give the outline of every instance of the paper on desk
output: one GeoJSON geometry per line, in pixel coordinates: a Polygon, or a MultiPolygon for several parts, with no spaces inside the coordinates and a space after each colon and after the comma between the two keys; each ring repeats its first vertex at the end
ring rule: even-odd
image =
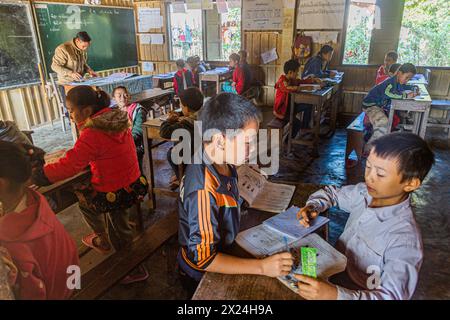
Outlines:
{"type": "MultiPolygon", "coordinates": [[[[268,228],[262,224],[259,225],[241,232],[236,236],[236,241],[241,247],[254,256],[258,258],[262,258],[280,252],[282,252],[285,247],[285,243],[282,234],[273,231],[272,229],[268,228]]],[[[295,242],[295,239],[291,237],[287,237],[288,244],[295,242]]]]}
{"type": "Polygon", "coordinates": [[[301,257],[300,251],[302,247],[307,247],[316,248],[318,253],[317,256],[317,277],[323,279],[327,279],[333,275],[345,271],[347,263],[347,258],[341,253],[334,248],[327,242],[318,235],[313,233],[305,237],[290,244],[289,247],[290,251],[294,258],[294,266],[290,274],[286,276],[278,278],[282,283],[292,290],[296,291],[298,290],[296,277],[295,279],[294,274],[302,274],[301,257]]]}
{"type": "Polygon", "coordinates": [[[44,157],[44,160],[46,165],[58,162],[60,158],[64,157],[65,153],[66,153],[66,149],[62,149],[51,153],[47,153],[44,157]]]}
{"type": "Polygon", "coordinates": [[[279,184],[270,182],[260,173],[246,165],[243,165],[238,168],[239,185],[238,186],[240,195],[247,201],[252,208],[264,211],[277,213],[286,210],[290,202],[295,191],[295,186],[291,185],[279,184]]]}
{"type": "Polygon", "coordinates": [[[301,225],[296,216],[300,208],[293,206],[286,211],[264,221],[262,224],[277,231],[284,234],[296,239],[302,238],[307,235],[313,232],[330,221],[328,218],[321,216],[310,220],[310,226],[307,228],[301,225]]]}

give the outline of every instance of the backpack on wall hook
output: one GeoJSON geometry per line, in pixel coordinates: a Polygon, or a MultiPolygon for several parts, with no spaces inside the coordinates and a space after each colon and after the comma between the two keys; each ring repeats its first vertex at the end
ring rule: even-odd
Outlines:
{"type": "Polygon", "coordinates": [[[298,33],[295,39],[293,49],[293,58],[296,59],[302,59],[302,60],[310,57],[312,52],[312,45],[313,41],[311,36],[306,36],[303,31],[299,33],[298,33]]]}

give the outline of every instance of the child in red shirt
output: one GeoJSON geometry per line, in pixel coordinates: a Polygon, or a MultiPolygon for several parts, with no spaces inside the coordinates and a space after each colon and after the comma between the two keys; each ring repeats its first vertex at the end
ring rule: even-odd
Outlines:
{"type": "Polygon", "coordinates": [[[12,142],[0,141],[0,249],[0,259],[6,260],[10,271],[10,277],[11,286],[17,299],[52,299],[69,299],[73,290],[67,286],[68,278],[74,273],[68,267],[79,267],[78,251],[73,240],[56,217],[43,195],[31,189],[26,187],[32,171],[31,159],[25,148],[12,142]]]}
{"type": "Polygon", "coordinates": [[[237,94],[241,95],[249,89],[251,76],[249,73],[249,70],[243,67],[240,62],[241,59],[239,55],[234,53],[229,56],[229,64],[230,68],[234,69],[232,79],[232,86],[237,94]]]}
{"type": "Polygon", "coordinates": [[[384,60],[384,64],[380,66],[378,70],[377,69],[376,81],[376,85],[377,85],[390,77],[389,72],[391,64],[392,65],[396,63],[397,63],[398,58],[398,54],[394,51],[390,51],[386,53],[384,60]]]}
{"type": "MultiPolygon", "coordinates": [[[[275,96],[274,108],[273,112],[274,116],[286,122],[289,122],[290,112],[290,94],[299,90],[299,84],[309,84],[320,83],[321,80],[310,78],[304,80],[298,79],[298,76],[300,65],[297,60],[291,59],[284,64],[284,74],[280,76],[275,86],[276,91],[275,96]]],[[[295,104],[293,129],[292,132],[292,137],[296,136],[300,129],[308,129],[311,118],[312,110],[312,106],[308,104],[295,104]],[[299,112],[303,112],[303,119],[301,122],[296,116],[299,112]]]]}
{"type": "Polygon", "coordinates": [[[186,89],[195,85],[195,81],[193,73],[189,70],[185,68],[185,61],[182,59],[180,59],[176,61],[177,71],[174,76],[173,85],[174,91],[177,96],[186,89]]]}

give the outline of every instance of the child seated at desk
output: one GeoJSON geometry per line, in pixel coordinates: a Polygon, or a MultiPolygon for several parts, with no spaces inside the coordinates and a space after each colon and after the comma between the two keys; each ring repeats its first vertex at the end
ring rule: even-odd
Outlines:
{"type": "Polygon", "coordinates": [[[199,56],[192,56],[187,59],[187,62],[193,75],[194,79],[194,84],[198,89],[200,86],[200,82],[199,77],[201,72],[206,72],[207,70],[206,66],[202,63],[199,56]]]}
{"type": "MultiPolygon", "coordinates": [[[[384,135],[388,132],[388,116],[390,109],[392,99],[411,99],[420,94],[416,91],[406,92],[406,90],[415,90],[416,86],[407,85],[407,83],[416,73],[416,69],[414,65],[410,63],[405,63],[397,71],[396,75],[384,81],[372,88],[363,100],[362,104],[362,108],[369,120],[373,131],[372,135],[367,143],[367,149],[370,149],[370,144],[376,139],[384,135]]],[[[393,123],[394,127],[398,124],[399,118],[397,118],[396,123],[393,123]]]]}
{"type": "Polygon", "coordinates": [[[390,73],[390,69],[391,65],[396,64],[398,59],[398,54],[394,51],[390,51],[386,53],[384,60],[384,64],[379,67],[377,71],[376,80],[376,85],[380,84],[382,82],[391,77],[390,73]]]}
{"type": "Polygon", "coordinates": [[[310,76],[318,78],[332,78],[336,76],[336,71],[328,70],[328,66],[333,56],[334,50],[332,46],[328,45],[323,45],[317,55],[312,57],[306,62],[302,75],[303,79],[310,76]]]}
{"type": "Polygon", "coordinates": [[[182,92],[188,88],[194,86],[195,82],[194,76],[192,72],[189,70],[185,68],[185,62],[183,59],[179,59],[176,61],[177,71],[174,76],[173,85],[175,95],[179,96],[181,92],[182,92]]]}
{"type": "MultiPolygon", "coordinates": [[[[131,131],[127,113],[116,108],[110,108],[110,98],[105,91],[95,91],[91,86],[78,86],[70,90],[65,99],[71,119],[77,126],[80,131],[80,135],[73,148],[55,163],[48,164],[40,170],[36,170],[33,177],[36,185],[48,185],[71,177],[82,171],[89,165],[92,173],[92,177],[89,185],[79,187],[75,192],[79,200],[79,207],[85,220],[94,232],[82,238],[83,244],[102,254],[108,254],[111,249],[110,239],[116,250],[124,248],[134,240],[133,229],[129,222],[129,209],[146,195],[148,188],[148,183],[145,177],[141,175],[137,158],[136,148],[131,131]],[[105,219],[111,224],[108,229],[105,225],[105,219]]],[[[144,267],[140,266],[136,273],[131,274],[121,281],[125,284],[148,279],[148,274],[144,267]]]]}
{"type": "Polygon", "coordinates": [[[410,203],[411,193],[419,188],[434,163],[434,155],[427,143],[418,136],[411,133],[393,133],[375,140],[367,160],[365,174],[365,183],[339,188],[329,186],[311,195],[299,214],[301,224],[308,228],[310,220],[331,207],[337,207],[350,213],[343,233],[337,241],[336,248],[348,257],[346,272],[331,279],[335,285],[301,275],[297,276],[300,295],[307,299],[375,300],[382,299],[410,299],[414,292],[423,258],[423,246],[420,231],[415,220],[410,203]]]}
{"type": "MultiPolygon", "coordinates": [[[[298,79],[298,76],[300,65],[298,61],[294,59],[287,61],[284,65],[284,74],[280,76],[275,86],[276,91],[275,96],[274,108],[273,112],[274,116],[286,122],[288,122],[290,118],[290,93],[298,92],[300,84],[314,84],[320,82],[319,80],[310,78],[304,80],[298,79]]],[[[296,136],[300,129],[308,129],[310,126],[312,111],[312,106],[308,104],[295,104],[294,115],[294,121],[292,131],[292,137],[296,136]],[[302,122],[297,118],[297,114],[302,112],[303,114],[302,122]]]]}
{"type": "MultiPolygon", "coordinates": [[[[197,114],[203,105],[204,97],[201,91],[195,87],[191,87],[182,92],[179,97],[182,111],[181,114],[175,112],[169,113],[169,118],[161,124],[160,131],[160,136],[165,139],[171,139],[172,135],[175,130],[182,129],[187,130],[190,136],[191,156],[194,152],[194,123],[197,119],[197,114]]],[[[178,167],[172,159],[172,153],[173,147],[167,152],[168,161],[176,175],[172,177],[170,188],[175,190],[179,185],[180,178],[178,167]]],[[[182,154],[180,154],[181,158],[182,154]]]]}
{"type": "Polygon", "coordinates": [[[227,86],[224,86],[224,92],[230,92],[235,93],[241,95],[246,92],[249,88],[250,84],[250,80],[251,74],[250,76],[249,70],[243,68],[240,61],[240,57],[237,53],[232,53],[229,58],[229,65],[231,69],[233,69],[231,88],[227,90],[227,86]]]}
{"type": "Polygon", "coordinates": [[[7,255],[0,253],[0,259],[7,259],[12,273],[10,274],[11,286],[14,290],[17,299],[69,299],[72,293],[67,284],[69,266],[79,266],[78,251],[73,240],[56,217],[43,195],[26,186],[31,176],[32,168],[29,150],[18,144],[4,141],[0,141],[0,246],[7,250],[7,255]]]}
{"type": "Polygon", "coordinates": [[[276,277],[289,274],[293,263],[292,255],[286,251],[263,259],[245,259],[230,255],[226,253],[238,234],[240,227],[240,206],[236,167],[248,161],[254,150],[250,149],[250,142],[255,140],[259,128],[260,114],[254,105],[243,97],[230,93],[222,93],[209,100],[199,113],[199,119],[202,123],[202,134],[207,133],[211,134],[203,144],[203,154],[197,154],[202,162],[188,165],[180,187],[179,208],[179,237],[180,249],[177,259],[183,285],[189,290],[193,292],[201,279],[205,271],[226,274],[256,274],[276,277]],[[245,155],[239,154],[237,150],[239,145],[246,146],[245,155]]]}
{"type": "Polygon", "coordinates": [[[133,138],[136,148],[140,171],[142,172],[142,162],[144,153],[143,136],[142,125],[145,121],[147,117],[147,113],[144,107],[138,103],[130,103],[130,99],[131,97],[126,87],[122,86],[119,86],[114,89],[113,94],[114,99],[121,110],[127,112],[129,120],[130,120],[132,129],[132,134],[133,138]]]}

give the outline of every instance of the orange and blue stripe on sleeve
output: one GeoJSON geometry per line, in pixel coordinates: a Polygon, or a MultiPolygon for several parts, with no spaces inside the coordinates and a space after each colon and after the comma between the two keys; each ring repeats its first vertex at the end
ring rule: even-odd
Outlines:
{"type": "Polygon", "coordinates": [[[182,252],[184,260],[193,268],[199,270],[204,270],[213,260],[217,252],[216,249],[216,245],[220,239],[219,233],[217,229],[218,225],[215,213],[218,209],[213,198],[207,190],[198,190],[189,197],[190,215],[189,223],[190,225],[189,244],[187,247],[188,252],[182,252]],[[197,210],[192,210],[196,207],[197,210]]]}

